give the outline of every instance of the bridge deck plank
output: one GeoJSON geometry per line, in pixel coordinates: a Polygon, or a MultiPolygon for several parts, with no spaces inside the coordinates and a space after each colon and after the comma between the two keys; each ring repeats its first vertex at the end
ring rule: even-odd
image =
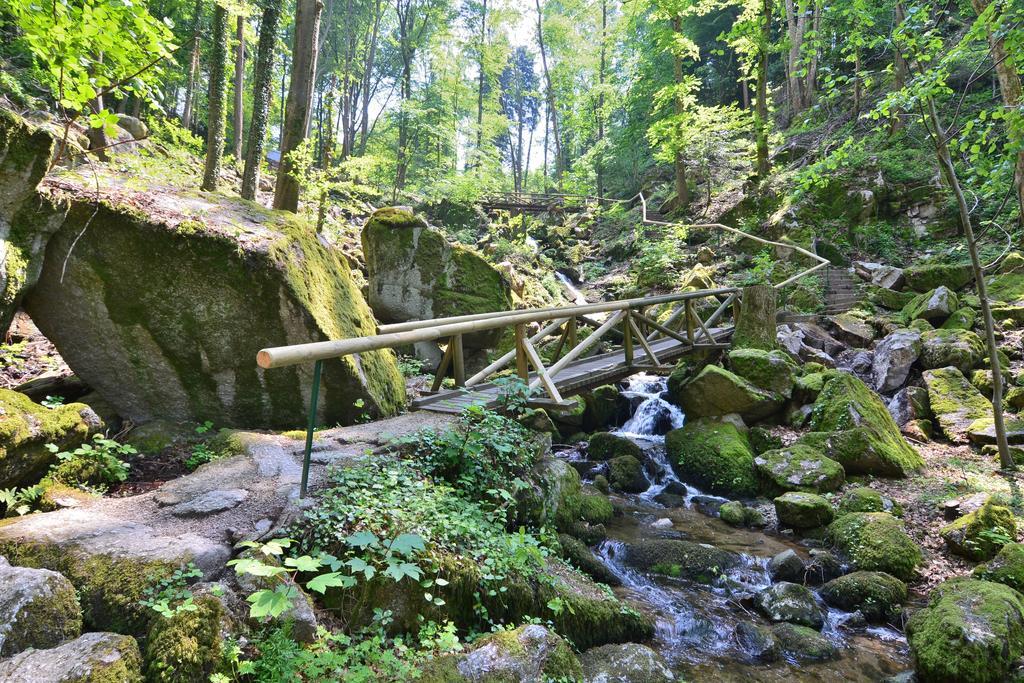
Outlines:
{"type": "MultiPolygon", "coordinates": [[[[619,350],[582,359],[570,364],[554,378],[559,392],[563,397],[569,397],[604,384],[620,380],[634,373],[643,371],[652,364],[643,348],[636,348],[632,367],[626,365],[623,350],[619,350]]],[[[494,384],[484,384],[467,389],[453,389],[425,396],[413,402],[413,408],[436,412],[457,413],[474,404],[493,408],[499,391],[494,384]]],[[[651,343],[651,349],[662,363],[681,357],[694,348],[673,339],[664,339],[651,343]]],[[[713,328],[711,332],[716,344],[720,344],[733,330],[729,328],[713,328]]],[[[530,373],[530,382],[537,378],[536,373],[530,373]]]]}

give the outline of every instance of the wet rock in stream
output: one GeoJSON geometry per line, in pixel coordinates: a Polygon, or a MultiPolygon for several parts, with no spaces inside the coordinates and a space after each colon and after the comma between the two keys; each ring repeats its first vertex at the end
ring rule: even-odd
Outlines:
{"type": "Polygon", "coordinates": [[[708,583],[724,570],[736,566],[740,563],[740,555],[705,544],[682,540],[664,539],[649,539],[627,546],[625,560],[628,564],[641,570],[708,583]]]}
{"type": "Polygon", "coordinates": [[[583,667],[584,683],[671,683],[677,679],[662,656],[647,646],[634,643],[607,645],[586,651],[581,657],[583,667]]]}
{"type": "Polygon", "coordinates": [[[784,582],[779,582],[765,589],[758,594],[755,600],[758,609],[773,622],[783,621],[819,629],[824,625],[824,616],[817,604],[813,593],[805,587],[796,583],[784,582]]]}
{"type": "Polygon", "coordinates": [[[780,647],[770,628],[750,622],[740,622],[735,628],[734,637],[741,650],[752,659],[759,662],[773,662],[780,658],[780,647]]]}

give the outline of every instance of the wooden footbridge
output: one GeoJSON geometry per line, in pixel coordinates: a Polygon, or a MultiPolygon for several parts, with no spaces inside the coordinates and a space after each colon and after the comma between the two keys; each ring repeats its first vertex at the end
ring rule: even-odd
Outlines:
{"type": "Polygon", "coordinates": [[[606,199],[581,195],[542,193],[514,192],[497,192],[482,195],[479,200],[480,207],[488,214],[492,214],[502,211],[518,214],[528,214],[535,215],[545,213],[579,213],[596,206],[615,201],[606,199]]]}
{"type": "MultiPolygon", "coordinates": [[[[724,347],[741,315],[742,291],[732,286],[590,304],[484,313],[379,326],[377,335],[263,349],[257,355],[258,366],[268,369],[303,363],[314,363],[313,379],[302,485],[304,495],[316,416],[322,367],[324,360],[389,348],[399,348],[422,342],[440,342],[446,347],[430,392],[413,403],[412,408],[457,413],[470,405],[494,405],[501,388],[491,380],[514,372],[535,394],[530,403],[550,407],[568,405],[568,397],[641,371],[667,371],[674,361],[693,350],[724,347]],[[463,339],[467,334],[511,328],[514,338],[514,348],[467,378],[463,339]],[[451,387],[444,382],[451,374],[451,387]]],[[[828,265],[827,260],[799,247],[772,242],[717,223],[692,227],[716,229],[808,256],[814,265],[774,287],[781,288],[828,265]]],[[[644,224],[672,225],[649,217],[644,196],[638,194],[644,224]]]]}

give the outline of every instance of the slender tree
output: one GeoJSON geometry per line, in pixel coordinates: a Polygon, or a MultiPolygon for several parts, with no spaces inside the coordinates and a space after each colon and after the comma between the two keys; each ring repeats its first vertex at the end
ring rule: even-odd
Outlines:
{"type": "Polygon", "coordinates": [[[236,43],[234,81],[233,139],[234,145],[234,154],[236,161],[242,159],[243,143],[244,107],[245,40],[244,33],[245,20],[243,16],[239,15],[236,20],[236,43]]]}
{"type": "MultiPolygon", "coordinates": [[[[543,20],[543,11],[539,0],[534,0],[537,14],[537,38],[546,85],[546,106],[547,116],[550,126],[555,148],[555,177],[560,189],[562,184],[562,175],[564,168],[563,150],[559,128],[559,120],[554,88],[548,63],[547,54],[544,37],[543,20]]],[[[548,164],[545,159],[545,170],[548,164]]],[[[547,144],[547,132],[545,136],[547,144]]]]}
{"type": "Polygon", "coordinates": [[[200,40],[202,24],[203,8],[203,0],[196,0],[191,35],[191,43],[189,51],[189,60],[182,116],[182,126],[187,129],[191,129],[195,95],[195,89],[200,57],[200,40]]]}
{"type": "Polygon", "coordinates": [[[292,55],[292,66],[281,145],[281,163],[278,171],[273,204],[273,208],[297,212],[300,188],[298,181],[292,174],[293,168],[289,155],[298,148],[305,139],[311,118],[312,102],[318,54],[320,17],[323,7],[323,0],[297,0],[292,55]]]}
{"type": "Polygon", "coordinates": [[[256,199],[269,119],[277,35],[281,17],[283,0],[263,0],[263,7],[254,73],[252,115],[248,134],[248,138],[241,190],[241,197],[251,200],[256,199]]]}
{"type": "Polygon", "coordinates": [[[214,7],[212,44],[209,83],[208,106],[208,125],[206,158],[202,189],[211,192],[217,188],[225,144],[226,112],[225,102],[228,43],[228,11],[217,2],[214,7]]]}

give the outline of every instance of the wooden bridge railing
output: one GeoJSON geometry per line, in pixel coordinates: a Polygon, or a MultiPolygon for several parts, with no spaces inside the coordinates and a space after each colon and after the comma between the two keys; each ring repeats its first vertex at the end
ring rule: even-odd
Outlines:
{"type": "MultiPolygon", "coordinates": [[[[514,361],[517,374],[534,389],[542,388],[551,402],[562,405],[563,400],[557,385],[558,376],[602,339],[617,330],[621,338],[624,368],[663,369],[653,343],[670,338],[686,349],[717,345],[712,330],[732,307],[734,325],[739,316],[740,289],[728,287],[581,305],[493,312],[379,326],[377,335],[262,349],[257,356],[257,364],[264,370],[313,361],[314,365],[300,494],[306,493],[313,435],[315,428],[323,360],[429,341],[446,341],[446,349],[432,385],[432,391],[437,393],[450,370],[456,387],[469,389],[504,371],[514,361]],[[464,335],[509,327],[514,328],[515,348],[467,379],[463,340],[464,335]],[[538,350],[548,338],[558,335],[557,346],[547,366],[538,350]],[[706,319],[702,319],[694,302],[712,298],[718,306],[706,319]],[[660,320],[649,312],[651,307],[675,304],[669,315],[660,320]],[[642,366],[634,363],[636,345],[643,349],[646,362],[642,366]],[[579,324],[590,325],[595,330],[580,340],[579,324]],[[540,330],[528,336],[527,325],[540,325],[540,330]],[[597,315],[607,315],[603,322],[593,319],[597,315]]],[[[716,229],[777,248],[791,250],[809,258],[816,264],[776,285],[780,289],[829,265],[827,260],[797,246],[772,241],[716,223],[691,227],[716,229]]],[[[640,193],[629,200],[605,200],[627,203],[639,198],[644,224],[673,225],[669,222],[649,219],[646,198],[640,193]]]]}

